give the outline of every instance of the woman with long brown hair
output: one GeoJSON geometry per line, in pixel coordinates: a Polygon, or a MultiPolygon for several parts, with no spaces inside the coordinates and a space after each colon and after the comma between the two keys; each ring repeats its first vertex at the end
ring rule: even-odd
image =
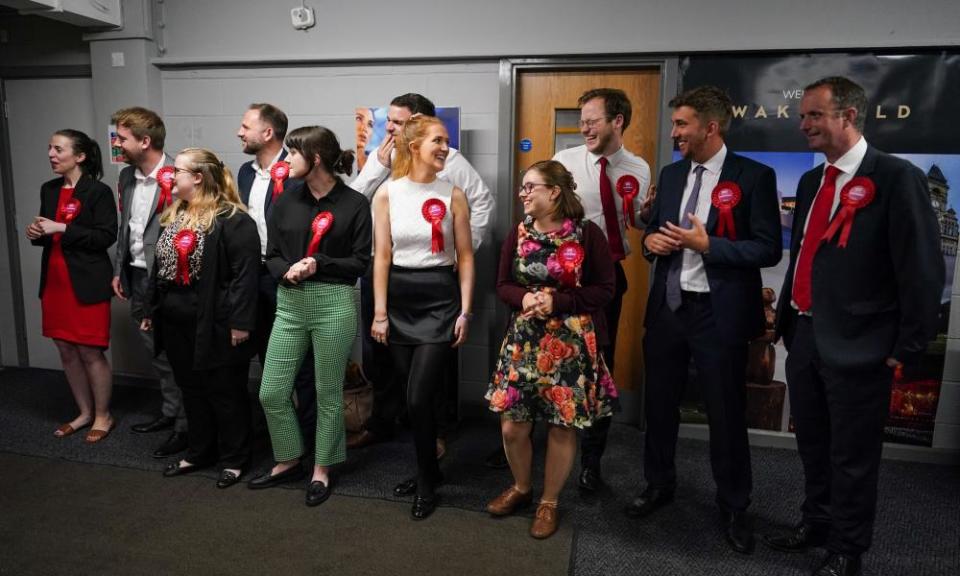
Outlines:
{"type": "Polygon", "coordinates": [[[449,138],[445,126],[436,117],[412,116],[399,133],[391,181],[382,185],[375,195],[374,318],[370,331],[376,341],[388,344],[398,378],[405,384],[408,411],[413,425],[417,464],[416,476],[397,485],[393,493],[399,497],[415,494],[411,515],[416,520],[424,519],[433,512],[439,500],[434,490],[442,480],[436,453],[437,427],[435,404],[442,387],[449,346],[458,347],[466,340],[470,317],[474,279],[474,262],[467,201],[463,191],[436,176],[444,167],[449,148],[449,138]]]}
{"type": "Polygon", "coordinates": [[[184,458],[167,466],[164,476],[176,476],[219,463],[221,470],[216,486],[224,489],[238,482],[250,458],[251,423],[247,384],[249,362],[253,349],[248,338],[255,324],[260,247],[256,225],[242,206],[232,174],[212,151],[199,148],[186,148],[176,156],[174,167],[173,203],[162,213],[154,267],[149,283],[146,314],[140,328],[154,331],[155,352],[167,352],[177,385],[181,387],[188,426],[188,450],[184,458]]]}

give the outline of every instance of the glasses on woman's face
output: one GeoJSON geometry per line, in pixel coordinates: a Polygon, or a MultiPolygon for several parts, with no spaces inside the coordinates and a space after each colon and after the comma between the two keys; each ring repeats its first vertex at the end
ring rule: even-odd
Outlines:
{"type": "Polygon", "coordinates": [[[520,185],[518,190],[518,194],[524,195],[524,194],[528,195],[532,193],[538,186],[547,187],[552,186],[546,183],[532,182],[527,182],[520,185]]]}
{"type": "Polygon", "coordinates": [[[194,172],[194,171],[188,169],[176,167],[175,166],[174,171],[175,175],[178,175],[182,173],[191,174],[195,173],[194,172]]]}

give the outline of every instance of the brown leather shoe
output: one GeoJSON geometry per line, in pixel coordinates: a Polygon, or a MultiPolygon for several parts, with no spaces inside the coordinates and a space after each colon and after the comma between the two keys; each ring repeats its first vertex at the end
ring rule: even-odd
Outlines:
{"type": "Polygon", "coordinates": [[[558,525],[558,515],[556,503],[541,502],[537,509],[535,517],[530,529],[530,535],[535,538],[540,539],[548,538],[556,532],[558,525]]]}
{"type": "Polygon", "coordinates": [[[493,516],[504,516],[512,514],[518,509],[526,507],[532,503],[532,490],[525,493],[519,491],[516,486],[512,485],[497,497],[489,502],[485,510],[493,516]]]}
{"type": "Polygon", "coordinates": [[[347,449],[356,449],[365,447],[382,441],[382,439],[376,434],[367,430],[362,430],[362,431],[354,435],[349,436],[346,441],[346,445],[347,449]]]}

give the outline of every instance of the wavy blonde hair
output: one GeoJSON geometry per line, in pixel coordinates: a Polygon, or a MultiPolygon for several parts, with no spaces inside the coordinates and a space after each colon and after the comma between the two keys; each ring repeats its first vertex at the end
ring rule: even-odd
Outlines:
{"type": "Polygon", "coordinates": [[[418,146],[426,136],[428,129],[433,125],[444,126],[441,120],[435,116],[417,115],[412,115],[404,124],[397,138],[396,156],[393,162],[392,179],[398,179],[408,175],[412,170],[415,155],[411,149],[411,144],[418,146]]]}
{"type": "Polygon", "coordinates": [[[190,171],[201,176],[201,182],[195,187],[194,196],[190,202],[186,202],[179,198],[166,208],[161,217],[161,225],[169,226],[182,214],[184,219],[181,226],[207,233],[211,230],[218,215],[230,217],[239,212],[247,212],[240,199],[236,183],[231,173],[211,150],[200,148],[186,148],[177,155],[187,156],[190,171]]]}

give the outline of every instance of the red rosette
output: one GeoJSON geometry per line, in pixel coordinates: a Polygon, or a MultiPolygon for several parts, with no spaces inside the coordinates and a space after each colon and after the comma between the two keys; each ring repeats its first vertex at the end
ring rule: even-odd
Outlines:
{"type": "Polygon", "coordinates": [[[441,225],[442,221],[445,216],[447,211],[446,206],[440,199],[432,198],[425,201],[422,207],[422,213],[425,220],[432,226],[431,253],[439,253],[444,251],[444,242],[443,231],[441,225]]]}
{"type": "Polygon", "coordinates": [[[160,191],[156,212],[159,213],[172,202],[172,189],[174,184],[176,172],[174,167],[168,165],[162,167],[157,171],[156,178],[160,191]]]}
{"type": "Polygon", "coordinates": [[[726,237],[731,240],[736,240],[735,222],[733,216],[733,208],[737,206],[742,198],[742,192],[737,183],[730,181],[722,181],[713,189],[711,197],[712,205],[719,210],[716,236],[726,237]]]}
{"type": "Polygon", "coordinates": [[[64,223],[69,223],[73,221],[79,213],[81,208],[81,202],[75,198],[69,198],[60,208],[57,220],[64,223]]]}
{"type": "Polygon", "coordinates": [[[585,257],[585,252],[582,246],[576,241],[570,240],[561,244],[557,249],[556,254],[556,258],[562,269],[560,280],[565,285],[572,286],[576,284],[577,271],[581,265],[585,257]]]}
{"type": "Polygon", "coordinates": [[[635,217],[633,207],[634,200],[639,193],[639,182],[637,178],[628,174],[617,179],[616,186],[616,190],[622,199],[623,215],[624,223],[625,227],[635,227],[635,217]]]}
{"type": "Polygon", "coordinates": [[[190,285],[189,270],[189,258],[196,248],[197,244],[197,234],[193,230],[187,229],[182,229],[174,236],[174,247],[177,254],[177,271],[175,280],[178,284],[185,285],[190,285]]]}
{"type": "Polygon", "coordinates": [[[308,257],[318,252],[320,243],[324,235],[329,231],[333,224],[334,218],[331,212],[325,211],[318,214],[313,220],[311,225],[312,235],[308,248],[306,256],[308,257]]]}
{"type": "Polygon", "coordinates": [[[270,176],[273,183],[272,196],[271,201],[275,202],[278,196],[283,192],[285,180],[289,177],[290,169],[289,163],[285,161],[277,161],[270,170],[270,176]]]}
{"type": "Polygon", "coordinates": [[[856,211],[866,206],[872,202],[876,194],[876,186],[870,178],[861,176],[854,178],[843,187],[840,194],[840,203],[841,209],[831,222],[821,240],[830,241],[839,229],[841,230],[838,247],[846,247],[850,235],[853,222],[856,211]]]}

